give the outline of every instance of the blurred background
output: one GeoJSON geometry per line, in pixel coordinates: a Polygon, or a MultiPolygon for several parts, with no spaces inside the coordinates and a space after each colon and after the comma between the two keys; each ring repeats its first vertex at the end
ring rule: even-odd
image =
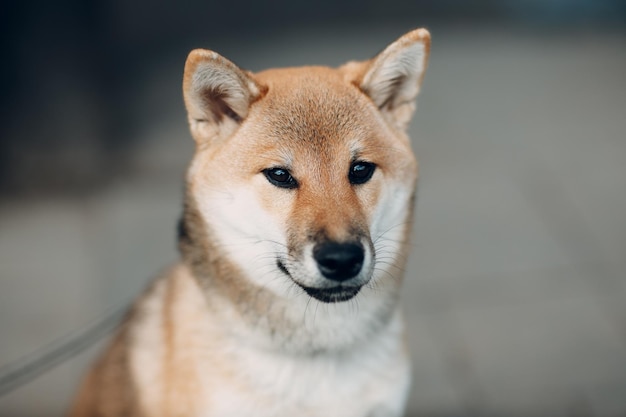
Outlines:
{"type": "MultiPolygon", "coordinates": [[[[181,210],[182,178],[193,149],[181,96],[181,73],[188,50],[198,47],[214,49],[247,69],[310,64],[338,65],[350,59],[367,59],[411,28],[427,26],[433,37],[431,61],[410,133],[422,167],[412,254],[407,269],[405,298],[414,364],[414,383],[408,413],[412,417],[492,417],[626,416],[626,3],[622,0],[364,0],[300,2],[122,1],[35,0],[30,2],[4,1],[0,18],[2,37],[0,148],[0,375],[26,355],[38,355],[56,346],[55,341],[81,332],[133,299],[159,270],[176,260],[175,224],[181,210]]],[[[101,342],[28,384],[0,397],[0,417],[54,417],[63,415],[81,376],[101,348],[101,342]]]]}

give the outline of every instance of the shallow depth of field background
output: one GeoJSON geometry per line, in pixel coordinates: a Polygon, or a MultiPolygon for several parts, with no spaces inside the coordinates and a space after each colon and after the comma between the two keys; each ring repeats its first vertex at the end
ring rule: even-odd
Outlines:
{"type": "MultiPolygon", "coordinates": [[[[180,88],[182,68],[188,51],[197,47],[212,48],[247,69],[310,64],[338,65],[350,59],[367,59],[411,28],[426,26],[433,35],[432,56],[410,135],[422,166],[413,249],[407,269],[404,300],[410,331],[414,378],[409,417],[492,417],[626,416],[626,3],[620,0],[422,0],[289,2],[204,2],[42,1],[5,4],[0,17],[3,56],[0,75],[0,369],[64,337],[82,331],[109,312],[131,301],[159,270],[176,260],[175,224],[181,210],[182,178],[194,146],[187,130],[180,88]]],[[[82,374],[101,347],[100,343],[27,385],[0,398],[0,417],[55,417],[63,414],[82,374]]]]}

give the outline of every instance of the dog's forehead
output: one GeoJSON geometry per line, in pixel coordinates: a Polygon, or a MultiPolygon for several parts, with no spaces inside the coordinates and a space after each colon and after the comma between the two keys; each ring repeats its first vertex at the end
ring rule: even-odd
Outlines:
{"type": "Polygon", "coordinates": [[[373,113],[368,98],[355,86],[344,80],[342,74],[332,68],[318,67],[303,67],[299,68],[272,70],[257,74],[258,78],[268,87],[267,93],[258,107],[265,125],[279,139],[303,141],[326,141],[338,138],[344,140],[348,136],[357,138],[371,129],[372,120],[367,115],[373,113]]]}

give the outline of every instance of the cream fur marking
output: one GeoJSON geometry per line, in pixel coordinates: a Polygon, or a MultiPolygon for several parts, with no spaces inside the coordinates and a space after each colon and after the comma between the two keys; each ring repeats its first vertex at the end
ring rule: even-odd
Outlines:
{"type": "Polygon", "coordinates": [[[349,63],[337,69],[318,67],[272,69],[253,75],[212,51],[193,50],[186,61],[183,90],[191,133],[197,145],[187,176],[184,213],[180,229],[181,260],[150,287],[134,306],[118,336],[86,380],[71,415],[75,417],[293,417],[401,417],[410,387],[410,366],[398,301],[407,251],[418,171],[406,132],[424,74],[430,47],[429,32],[420,29],[407,33],[369,61],[349,63]]]}

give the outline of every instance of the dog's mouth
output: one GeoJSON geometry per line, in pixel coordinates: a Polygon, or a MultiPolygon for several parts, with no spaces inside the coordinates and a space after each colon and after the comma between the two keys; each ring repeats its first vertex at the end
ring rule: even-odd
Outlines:
{"type": "Polygon", "coordinates": [[[300,287],[310,296],[322,302],[329,303],[335,303],[347,301],[355,297],[359,292],[362,286],[356,286],[338,285],[330,287],[318,288],[305,286],[294,279],[293,278],[283,263],[279,260],[277,263],[278,268],[300,287]]]}
{"type": "Polygon", "coordinates": [[[318,288],[308,287],[298,284],[307,294],[316,299],[326,303],[334,303],[348,301],[357,295],[362,287],[355,286],[346,286],[340,285],[328,288],[318,288]]]}

